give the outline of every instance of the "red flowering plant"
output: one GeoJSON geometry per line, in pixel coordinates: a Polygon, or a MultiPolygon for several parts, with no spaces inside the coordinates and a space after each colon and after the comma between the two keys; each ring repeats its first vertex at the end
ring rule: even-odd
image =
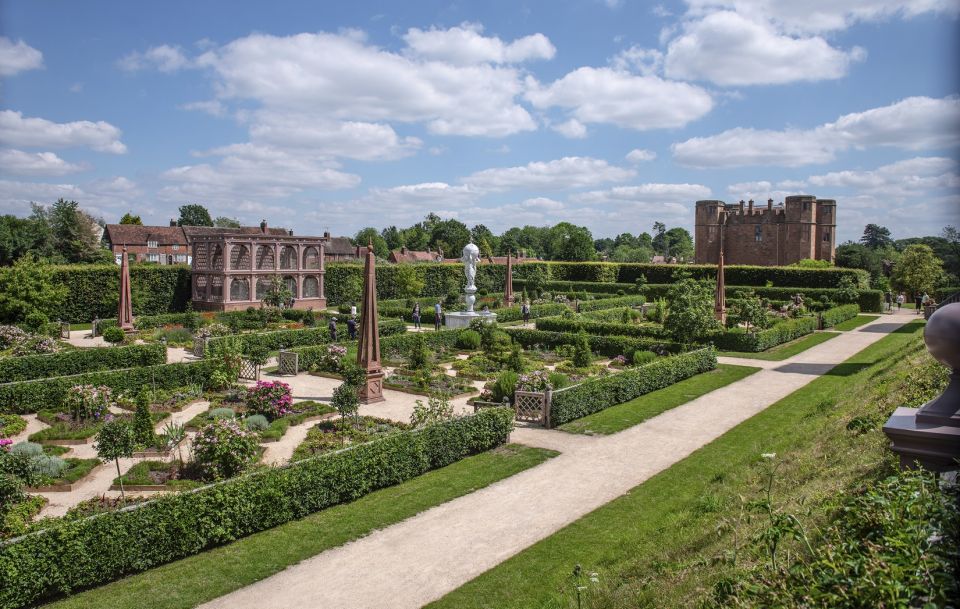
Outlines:
{"type": "Polygon", "coordinates": [[[262,414],[270,420],[274,420],[292,412],[292,393],[288,384],[278,381],[268,382],[258,381],[254,387],[248,387],[246,395],[246,403],[250,414],[262,414]]]}

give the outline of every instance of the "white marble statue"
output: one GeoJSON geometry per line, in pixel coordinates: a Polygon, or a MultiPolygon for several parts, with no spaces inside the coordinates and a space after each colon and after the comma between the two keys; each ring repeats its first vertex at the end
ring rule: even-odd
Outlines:
{"type": "Polygon", "coordinates": [[[461,260],[464,264],[466,279],[466,289],[475,288],[476,268],[479,258],[479,249],[474,243],[469,243],[463,248],[461,260]]]}

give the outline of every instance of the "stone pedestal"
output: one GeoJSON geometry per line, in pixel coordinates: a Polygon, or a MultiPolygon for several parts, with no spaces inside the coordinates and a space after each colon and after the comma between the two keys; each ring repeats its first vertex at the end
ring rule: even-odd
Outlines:
{"type": "Polygon", "coordinates": [[[960,456],[960,427],[922,423],[917,420],[917,408],[899,407],[883,426],[883,431],[891,441],[890,449],[899,456],[902,467],[913,468],[919,463],[923,468],[938,472],[957,469],[956,461],[960,456]]]}
{"type": "Polygon", "coordinates": [[[367,372],[365,383],[359,387],[358,396],[360,404],[371,404],[385,401],[383,394],[383,379],[385,375],[382,371],[377,371],[373,372],[367,372]]]}
{"type": "Polygon", "coordinates": [[[450,329],[459,329],[468,328],[475,319],[480,319],[487,323],[496,322],[497,314],[492,312],[480,313],[472,311],[466,312],[449,312],[445,314],[445,326],[450,329]]]}

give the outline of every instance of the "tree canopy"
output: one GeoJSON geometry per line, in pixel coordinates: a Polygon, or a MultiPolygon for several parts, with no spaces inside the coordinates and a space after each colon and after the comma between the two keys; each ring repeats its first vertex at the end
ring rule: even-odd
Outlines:
{"type": "Polygon", "coordinates": [[[878,249],[893,245],[893,240],[890,231],[885,227],[871,223],[866,225],[863,235],[860,240],[862,244],[872,249],[878,249]]]}
{"type": "Polygon", "coordinates": [[[124,225],[143,225],[142,218],[138,215],[134,215],[130,212],[126,212],[120,219],[119,224],[124,225]]]}
{"type": "Polygon", "coordinates": [[[909,293],[924,292],[930,292],[934,289],[941,278],[943,272],[942,267],[942,262],[928,245],[916,244],[907,247],[902,254],[898,263],[894,268],[891,279],[894,286],[909,293]]]}
{"type": "Polygon", "coordinates": [[[179,213],[178,226],[203,226],[210,227],[215,226],[208,210],[202,205],[198,204],[187,204],[179,207],[179,213]]]}

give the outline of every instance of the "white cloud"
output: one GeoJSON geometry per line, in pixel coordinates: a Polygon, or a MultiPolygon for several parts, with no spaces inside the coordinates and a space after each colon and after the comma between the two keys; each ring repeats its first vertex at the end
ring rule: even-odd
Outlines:
{"type": "Polygon", "coordinates": [[[657,156],[655,152],[644,149],[633,149],[625,156],[626,160],[632,163],[640,163],[654,160],[657,156]]]}
{"type": "Polygon", "coordinates": [[[85,165],[69,163],[51,152],[30,153],[14,149],[0,149],[0,165],[5,173],[13,175],[36,176],[60,176],[78,172],[87,169],[85,165]]]}
{"type": "Polygon", "coordinates": [[[734,200],[754,200],[757,206],[765,206],[767,199],[774,199],[775,202],[782,202],[785,197],[798,194],[805,194],[794,189],[784,189],[782,184],[775,185],[768,181],[752,181],[732,184],[728,186],[728,192],[734,200]]]}
{"type": "Polygon", "coordinates": [[[281,147],[308,150],[317,156],[339,157],[363,160],[386,160],[402,158],[414,154],[422,145],[422,141],[415,137],[399,137],[391,126],[386,124],[349,121],[340,122],[325,120],[321,117],[308,115],[260,112],[250,128],[252,142],[281,147]]]}
{"type": "Polygon", "coordinates": [[[515,68],[485,64],[458,66],[443,62],[423,60],[389,52],[367,44],[358,31],[338,34],[318,33],[282,37],[256,34],[241,38],[201,56],[196,63],[214,71],[218,100],[254,100],[266,109],[277,112],[298,112],[325,116],[328,120],[423,122],[431,133],[447,135],[500,136],[537,129],[533,117],[515,100],[524,87],[515,68]]]}
{"type": "Polygon", "coordinates": [[[860,47],[845,51],[834,48],[825,39],[818,37],[797,38],[781,34],[769,23],[750,20],[735,12],[723,11],[710,14],[700,20],[687,22],[683,27],[683,33],[669,43],[664,63],[665,74],[671,78],[687,80],[706,80],[722,86],[737,86],[837,79],[846,75],[851,64],[864,58],[865,53],[860,47]]]}
{"type": "Polygon", "coordinates": [[[781,131],[734,128],[712,136],[692,138],[672,145],[673,158],[680,164],[697,167],[729,167],[759,165],[789,167],[830,162],[837,152],[851,148],[894,147],[909,150],[935,150],[960,146],[960,97],[951,96],[946,98],[911,97],[887,106],[842,116],[835,121],[808,130],[788,129],[781,131]]]}
{"type": "Polygon", "coordinates": [[[437,60],[459,65],[466,65],[484,63],[518,63],[531,60],[544,59],[548,60],[554,57],[556,50],[547,37],[539,33],[520,38],[510,43],[506,43],[499,38],[482,36],[483,25],[465,22],[459,26],[444,30],[433,28],[426,30],[411,28],[403,37],[408,46],[408,55],[431,60],[437,60]]]}
{"type": "Polygon", "coordinates": [[[885,194],[893,198],[905,198],[934,190],[960,189],[960,176],[956,173],[957,161],[943,157],[917,157],[882,166],[874,170],[847,170],[812,176],[808,180],[810,185],[820,187],[851,188],[863,192],[875,194],[885,194]]]}
{"type": "Polygon", "coordinates": [[[815,33],[842,30],[857,22],[874,21],[896,17],[910,18],[927,13],[940,13],[955,16],[960,10],[960,5],[954,0],[806,0],[799,2],[792,0],[685,0],[690,7],[690,14],[696,16],[722,9],[732,9],[746,17],[758,20],[771,20],[787,31],[794,32],[815,33]]]}
{"type": "Polygon", "coordinates": [[[547,162],[531,162],[524,166],[486,169],[470,175],[463,180],[467,185],[486,190],[507,190],[512,188],[557,190],[587,187],[607,182],[618,182],[627,180],[635,176],[635,171],[610,165],[604,160],[585,157],[565,157],[560,159],[547,162]]]}
{"type": "Polygon", "coordinates": [[[61,198],[78,201],[83,209],[94,216],[109,219],[115,216],[119,217],[120,210],[145,208],[143,193],[136,183],[124,177],[116,177],[80,184],[66,183],[27,182],[8,180],[0,180],[0,210],[20,215],[29,214],[29,202],[49,204],[61,198]]]}
{"type": "Polygon", "coordinates": [[[662,69],[663,59],[663,53],[655,49],[648,49],[635,45],[618,53],[610,61],[612,67],[617,70],[622,71],[636,71],[643,75],[651,75],[660,73],[662,69]]]}
{"type": "Polygon", "coordinates": [[[227,107],[218,100],[208,100],[204,101],[191,102],[181,105],[180,108],[191,111],[199,111],[217,117],[224,117],[227,113],[227,107]]]}
{"type": "Polygon", "coordinates": [[[583,123],[606,123],[638,130],[680,127],[707,114],[713,108],[713,101],[705,90],[693,85],[665,80],[655,76],[638,76],[622,71],[606,68],[582,67],[545,86],[528,77],[526,97],[535,107],[543,109],[557,107],[569,109],[572,117],[583,123]]]}
{"type": "Polygon", "coordinates": [[[245,143],[222,147],[202,154],[220,156],[221,160],[214,165],[207,163],[177,167],[164,172],[162,177],[175,185],[164,187],[160,192],[160,197],[167,200],[216,200],[222,203],[248,198],[274,199],[292,196],[308,189],[336,189],[356,187],[360,182],[359,176],[339,171],[336,165],[326,158],[320,158],[306,154],[294,154],[272,147],[245,143]]]}
{"type": "Polygon", "coordinates": [[[711,193],[709,188],[700,184],[678,183],[648,183],[639,185],[615,187],[607,190],[591,191],[570,196],[570,201],[595,204],[620,204],[627,203],[651,205],[672,204],[684,204],[688,212],[691,202],[709,197],[711,193]]]}
{"type": "Polygon", "coordinates": [[[584,139],[587,135],[587,131],[586,126],[576,119],[572,119],[552,126],[553,130],[568,138],[575,139],[584,139]]]}
{"type": "Polygon", "coordinates": [[[191,66],[191,62],[179,47],[167,45],[161,45],[149,48],[146,52],[132,52],[122,58],[118,62],[119,67],[126,71],[133,72],[153,68],[165,73],[173,73],[191,66]]]}
{"type": "Polygon", "coordinates": [[[41,52],[20,40],[15,43],[7,37],[0,36],[0,77],[12,76],[22,71],[43,68],[43,56],[41,52]]]}
{"type": "Polygon", "coordinates": [[[126,147],[120,140],[121,130],[106,122],[77,121],[65,123],[57,123],[41,118],[24,118],[20,111],[0,110],[0,143],[11,146],[55,148],[88,147],[97,151],[118,154],[126,153],[126,147]]]}

